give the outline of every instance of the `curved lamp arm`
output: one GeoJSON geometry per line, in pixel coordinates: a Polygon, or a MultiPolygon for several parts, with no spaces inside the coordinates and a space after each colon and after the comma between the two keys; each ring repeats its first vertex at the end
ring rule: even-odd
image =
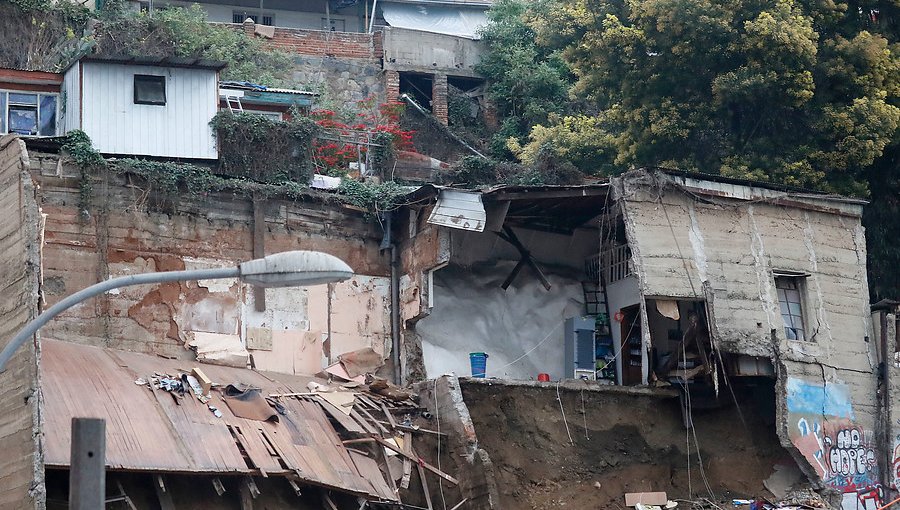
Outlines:
{"type": "Polygon", "coordinates": [[[61,300],[42,313],[18,332],[14,338],[5,346],[0,354],[0,372],[5,371],[6,365],[16,351],[20,347],[44,325],[59,314],[71,307],[81,302],[116,288],[145,284],[155,284],[176,281],[229,278],[240,277],[240,267],[223,268],[175,271],[138,274],[114,278],[93,285],[75,293],[61,300]]]}

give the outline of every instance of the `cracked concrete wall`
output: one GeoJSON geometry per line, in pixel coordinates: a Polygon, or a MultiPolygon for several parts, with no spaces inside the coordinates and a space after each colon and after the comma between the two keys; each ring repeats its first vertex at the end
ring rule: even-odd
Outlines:
{"type": "Polygon", "coordinates": [[[403,383],[423,380],[426,378],[421,337],[416,330],[416,323],[430,314],[431,309],[433,272],[447,264],[451,254],[449,230],[426,222],[434,205],[420,209],[412,208],[402,211],[407,215],[399,220],[399,237],[397,241],[400,260],[400,275],[401,371],[403,383]]]}
{"type": "MultiPolygon", "coordinates": [[[[0,334],[4,344],[38,314],[41,270],[40,259],[40,240],[42,219],[35,197],[35,188],[28,172],[30,162],[24,142],[15,135],[0,137],[0,243],[3,263],[0,267],[0,334]]],[[[39,336],[35,334],[34,341],[30,341],[17,351],[0,377],[3,390],[0,394],[0,457],[0,509],[43,509],[46,505],[41,427],[41,398],[38,365],[40,361],[39,336]]]]}
{"type": "MultiPolygon", "coordinates": [[[[281,289],[265,289],[266,311],[256,312],[253,289],[235,280],[214,280],[123,288],[93,299],[66,312],[47,326],[45,334],[53,338],[92,345],[192,359],[184,344],[200,336],[203,340],[249,349],[257,368],[289,373],[313,373],[341,353],[369,346],[387,357],[390,348],[389,269],[386,258],[379,253],[380,229],[357,212],[345,210],[339,202],[270,200],[263,203],[265,253],[300,249],[325,251],[346,261],[357,274],[350,280],[334,285],[281,289]]],[[[88,212],[80,212],[80,171],[54,154],[33,154],[30,170],[41,186],[39,201],[48,216],[43,256],[48,304],[106,278],[142,272],[230,266],[253,257],[253,209],[249,199],[225,193],[206,196],[185,193],[175,198],[155,193],[150,185],[140,178],[112,174],[102,175],[93,182],[92,202],[88,212]]]]}
{"type": "Polygon", "coordinates": [[[454,471],[460,482],[459,489],[462,498],[468,498],[467,507],[473,510],[499,510],[501,506],[494,465],[487,451],[480,446],[473,421],[465,402],[458,377],[442,376],[435,379],[424,381],[414,386],[420,397],[420,404],[429,410],[434,416],[440,430],[447,434],[444,447],[454,463],[454,471]]]}
{"type": "Polygon", "coordinates": [[[871,342],[864,232],[860,222],[861,205],[846,201],[829,202],[819,197],[743,186],[676,178],[662,173],[635,172],[615,181],[616,189],[626,211],[625,219],[643,297],[705,298],[711,313],[711,335],[723,351],[772,358],[778,373],[779,435],[785,446],[790,446],[808,475],[843,493],[848,505],[856,503],[856,491],[878,486],[881,480],[873,448],[876,423],[876,378],[874,347],[871,342]],[[809,341],[787,340],[775,286],[773,269],[805,274],[803,306],[809,341]]]}

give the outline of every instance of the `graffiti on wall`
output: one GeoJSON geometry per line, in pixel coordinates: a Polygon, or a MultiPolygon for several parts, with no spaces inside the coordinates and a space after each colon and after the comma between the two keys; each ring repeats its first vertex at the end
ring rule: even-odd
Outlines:
{"type": "Polygon", "coordinates": [[[787,383],[787,404],[790,427],[789,434],[792,442],[826,484],[843,492],[843,509],[861,509],[876,508],[882,505],[883,492],[879,479],[873,431],[867,430],[856,423],[847,385],[839,383],[818,384],[790,377],[787,383]]]}

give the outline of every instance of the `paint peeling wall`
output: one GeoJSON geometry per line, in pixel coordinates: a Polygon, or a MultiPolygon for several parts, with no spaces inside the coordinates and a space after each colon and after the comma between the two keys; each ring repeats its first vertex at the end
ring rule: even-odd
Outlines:
{"type": "MultiPolygon", "coordinates": [[[[0,137],[0,249],[3,255],[3,263],[0,267],[0,335],[4,344],[37,315],[39,302],[40,258],[39,251],[41,216],[34,196],[35,190],[28,173],[28,155],[23,142],[15,135],[0,137]]],[[[40,357],[39,343],[29,341],[17,351],[0,377],[3,390],[0,395],[0,447],[0,509],[42,509],[46,504],[40,415],[41,401],[38,365],[40,357]]]]}
{"type": "MultiPolygon", "coordinates": [[[[264,242],[266,254],[295,249],[321,250],[344,259],[358,274],[352,280],[327,286],[265,290],[265,311],[256,311],[253,288],[234,280],[215,280],[123,288],[83,303],[54,320],[45,330],[49,337],[86,344],[191,359],[195,355],[184,347],[191,340],[248,349],[257,368],[289,373],[314,373],[341,353],[369,346],[382,353],[390,346],[389,295],[389,266],[379,251],[380,228],[337,203],[312,199],[305,201],[270,200],[264,203],[264,242]]],[[[143,272],[229,266],[253,258],[253,208],[250,200],[228,194],[204,196],[186,194],[176,199],[157,195],[149,184],[136,177],[106,174],[94,182],[90,212],[79,212],[79,171],[53,154],[34,154],[30,169],[42,188],[38,199],[48,216],[44,247],[45,287],[48,304],[105,278],[143,272]]]]}
{"type": "Polygon", "coordinates": [[[711,332],[722,351],[773,358],[779,376],[779,437],[805,460],[807,473],[845,494],[844,508],[856,508],[859,492],[878,488],[881,479],[873,451],[876,426],[876,383],[874,346],[868,341],[871,335],[865,265],[866,256],[860,206],[849,203],[829,203],[787,193],[706,182],[705,186],[659,173],[631,173],[616,181],[618,195],[623,201],[630,242],[633,249],[642,294],[645,298],[662,297],[698,298],[707,300],[711,314],[711,332]],[[810,341],[786,340],[772,270],[806,273],[803,306],[810,341]]]}

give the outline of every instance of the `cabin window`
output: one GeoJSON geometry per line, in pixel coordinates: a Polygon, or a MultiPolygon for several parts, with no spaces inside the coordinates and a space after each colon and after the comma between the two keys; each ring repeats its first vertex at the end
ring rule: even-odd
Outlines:
{"type": "Polygon", "coordinates": [[[790,276],[776,276],[775,280],[782,318],[783,318],[785,334],[788,340],[808,341],[805,331],[803,309],[803,290],[805,282],[803,278],[790,276]]]}
{"type": "Polygon", "coordinates": [[[164,76],[148,75],[134,75],[134,103],[148,105],[166,105],[166,85],[164,76]]]}
{"type": "Polygon", "coordinates": [[[58,95],[53,94],[47,94],[24,92],[0,91],[0,133],[14,133],[29,136],[55,136],[57,132],[58,95]]]}

